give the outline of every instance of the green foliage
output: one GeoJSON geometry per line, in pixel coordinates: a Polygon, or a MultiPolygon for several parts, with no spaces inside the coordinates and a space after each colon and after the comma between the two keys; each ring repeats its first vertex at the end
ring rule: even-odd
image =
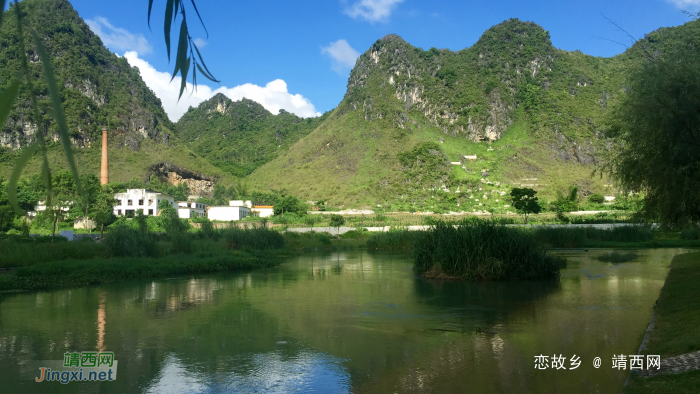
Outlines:
{"type": "Polygon", "coordinates": [[[422,233],[414,231],[401,230],[399,231],[394,231],[375,233],[367,240],[367,248],[370,250],[411,250],[417,240],[422,239],[422,233]]]}
{"type": "Polygon", "coordinates": [[[588,201],[595,204],[600,204],[604,203],[605,199],[603,195],[599,193],[593,193],[588,197],[588,201]]]}
{"type": "Polygon", "coordinates": [[[557,212],[570,212],[579,210],[578,199],[578,193],[579,189],[578,186],[570,186],[567,194],[565,194],[560,190],[556,190],[557,196],[556,200],[552,202],[553,210],[557,212]]]}
{"type": "Polygon", "coordinates": [[[693,240],[697,240],[700,239],[700,226],[696,225],[691,225],[687,226],[681,230],[680,235],[681,239],[693,240]]]}
{"type": "Polygon", "coordinates": [[[157,257],[160,253],[154,235],[150,233],[130,228],[126,226],[120,225],[112,228],[104,237],[102,243],[109,252],[110,256],[117,257],[157,257]]]}
{"type": "Polygon", "coordinates": [[[222,238],[226,248],[232,250],[251,249],[258,250],[279,249],[284,246],[284,239],[280,233],[266,228],[242,229],[235,227],[224,230],[222,234],[222,238]]]}
{"type": "Polygon", "coordinates": [[[559,270],[563,263],[560,259],[547,255],[547,249],[531,233],[515,228],[509,228],[495,222],[476,220],[460,222],[457,226],[440,222],[430,230],[421,233],[423,237],[414,244],[414,271],[419,274],[431,277],[456,277],[473,280],[495,280],[549,278],[559,276],[559,270]]]}
{"type": "Polygon", "coordinates": [[[700,220],[700,163],[700,104],[700,55],[698,34],[700,29],[696,20],[687,24],[693,26],[693,35],[685,42],[669,48],[659,57],[651,57],[630,75],[627,83],[629,88],[620,105],[612,114],[610,134],[619,140],[618,148],[609,155],[606,169],[625,189],[644,193],[644,204],[641,212],[647,219],[658,220],[665,224],[682,225],[700,220]]]}
{"type": "MultiPolygon", "coordinates": [[[[318,126],[327,116],[304,119],[283,110],[277,115],[273,115],[257,102],[244,98],[239,101],[233,102],[222,94],[218,94],[196,107],[189,109],[176,124],[177,135],[188,143],[192,150],[229,174],[242,177],[252,173],[255,169],[276,157],[318,126]]],[[[243,196],[248,193],[238,193],[243,196]]]]}
{"type": "Polygon", "coordinates": [[[332,214],[330,216],[330,227],[334,227],[338,228],[344,225],[345,223],[345,219],[342,215],[332,214]]]}
{"type": "Polygon", "coordinates": [[[521,213],[525,214],[525,222],[527,225],[527,217],[531,212],[536,214],[540,212],[541,208],[538,202],[538,198],[536,196],[537,192],[535,190],[528,188],[512,188],[510,195],[513,202],[513,206],[521,213]]]}

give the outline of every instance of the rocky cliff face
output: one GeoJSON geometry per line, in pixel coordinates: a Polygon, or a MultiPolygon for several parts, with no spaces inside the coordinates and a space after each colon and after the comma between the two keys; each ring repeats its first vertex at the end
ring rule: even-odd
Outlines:
{"type": "MultiPolygon", "coordinates": [[[[73,143],[79,148],[89,148],[97,142],[98,148],[101,135],[101,126],[107,126],[110,131],[110,143],[112,147],[123,146],[138,152],[142,139],[151,139],[159,143],[168,144],[172,127],[158,99],[142,80],[137,69],[130,67],[126,60],[112,53],[103,46],[101,40],[91,31],[67,0],[25,0],[20,3],[27,22],[41,37],[53,62],[73,143]]],[[[36,123],[32,113],[30,96],[25,86],[21,91],[16,107],[0,130],[0,146],[14,150],[25,146],[41,135],[55,140],[55,124],[51,116],[50,103],[43,78],[42,64],[34,46],[27,46],[27,52],[31,74],[37,78],[34,82],[36,94],[39,101],[41,119],[36,123]]],[[[19,70],[19,59],[26,54],[21,52],[16,35],[16,21],[14,6],[5,15],[0,37],[0,80],[9,81],[15,78],[19,70]]],[[[32,43],[28,35],[24,42],[32,43]]]]}
{"type": "Polygon", "coordinates": [[[207,175],[186,169],[169,162],[163,162],[150,166],[143,182],[148,182],[152,176],[156,176],[162,182],[167,182],[175,186],[183,183],[187,184],[191,193],[199,195],[211,195],[216,181],[216,179],[207,175]]]}
{"type": "Polygon", "coordinates": [[[392,119],[395,127],[406,128],[410,113],[420,113],[431,123],[441,128],[445,134],[460,135],[474,141],[493,141],[499,139],[504,131],[513,124],[517,91],[528,80],[545,86],[549,79],[556,52],[552,46],[547,32],[535,24],[509,20],[488,30],[474,46],[458,52],[433,48],[427,51],[412,46],[396,35],[389,35],[379,40],[359,58],[350,76],[345,100],[346,110],[362,110],[365,120],[392,119]],[[387,107],[387,95],[401,103],[400,109],[387,107]]]}

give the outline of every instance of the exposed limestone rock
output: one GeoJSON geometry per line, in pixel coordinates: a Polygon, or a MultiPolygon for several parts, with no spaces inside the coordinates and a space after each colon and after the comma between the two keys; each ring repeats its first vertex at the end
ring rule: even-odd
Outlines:
{"type": "Polygon", "coordinates": [[[210,195],[213,191],[215,183],[215,179],[209,176],[186,169],[175,165],[169,162],[162,162],[149,167],[145,180],[148,181],[153,174],[163,182],[167,182],[176,186],[185,182],[188,186],[191,194],[210,195]]]}

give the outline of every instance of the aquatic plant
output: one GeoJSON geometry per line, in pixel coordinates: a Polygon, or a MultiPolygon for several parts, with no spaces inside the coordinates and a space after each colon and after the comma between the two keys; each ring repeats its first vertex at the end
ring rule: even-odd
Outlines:
{"type": "Polygon", "coordinates": [[[475,220],[464,220],[455,225],[439,222],[427,232],[419,232],[413,246],[415,272],[426,277],[455,278],[482,280],[528,279],[557,277],[564,260],[547,254],[547,248],[530,232],[517,228],[511,228],[493,221],[475,220]]]}

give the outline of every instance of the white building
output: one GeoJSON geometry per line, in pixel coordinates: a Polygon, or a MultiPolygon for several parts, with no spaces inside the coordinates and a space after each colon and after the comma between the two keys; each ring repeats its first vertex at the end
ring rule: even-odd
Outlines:
{"type": "Polygon", "coordinates": [[[209,220],[214,221],[234,221],[243,219],[251,214],[250,208],[243,206],[212,206],[208,208],[208,216],[209,220]]]}
{"type": "Polygon", "coordinates": [[[189,219],[207,216],[207,210],[210,205],[198,202],[189,202],[178,202],[178,214],[180,218],[185,219],[189,219]]]}
{"type": "Polygon", "coordinates": [[[229,202],[229,206],[232,207],[246,207],[250,209],[252,208],[252,203],[250,200],[246,201],[240,200],[232,200],[230,201],[229,202]]]}
{"type": "Polygon", "coordinates": [[[254,206],[251,210],[252,214],[258,217],[270,217],[274,215],[274,206],[254,206]]]}
{"type": "Polygon", "coordinates": [[[161,201],[167,201],[174,209],[176,206],[174,197],[157,192],[144,189],[129,189],[124,193],[116,193],[115,196],[117,203],[114,207],[114,215],[121,216],[133,217],[138,210],[142,210],[144,215],[153,216],[158,216],[160,212],[158,206],[161,201]]]}

